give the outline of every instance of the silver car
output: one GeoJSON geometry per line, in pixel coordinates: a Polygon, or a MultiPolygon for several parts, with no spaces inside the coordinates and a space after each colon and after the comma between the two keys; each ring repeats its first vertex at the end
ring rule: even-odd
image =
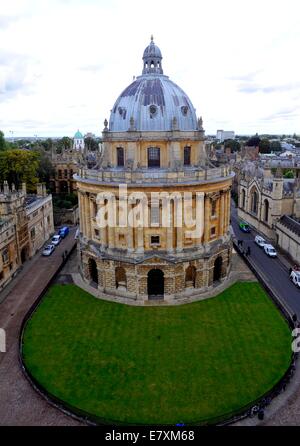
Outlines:
{"type": "Polygon", "coordinates": [[[42,255],[45,256],[50,256],[55,249],[55,245],[51,244],[50,244],[46,246],[45,247],[43,251],[42,250],[42,255]]]}

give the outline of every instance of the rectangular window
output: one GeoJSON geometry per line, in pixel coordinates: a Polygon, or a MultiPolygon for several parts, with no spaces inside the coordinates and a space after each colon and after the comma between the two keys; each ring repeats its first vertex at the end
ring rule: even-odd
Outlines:
{"type": "Polygon", "coordinates": [[[217,228],[213,227],[211,229],[211,237],[212,237],[216,235],[216,229],[217,228]]]}
{"type": "Polygon", "coordinates": [[[187,146],[185,147],[184,148],[184,165],[186,166],[191,165],[191,147],[187,146]]]}
{"type": "Polygon", "coordinates": [[[117,150],[117,166],[120,167],[124,167],[124,160],[125,162],[124,155],[124,149],[122,147],[118,147],[117,150]]]}
{"type": "Polygon", "coordinates": [[[151,225],[152,227],[156,227],[160,225],[160,212],[159,201],[152,201],[151,204],[150,212],[151,220],[151,225]]]}
{"type": "Polygon", "coordinates": [[[31,239],[34,239],[35,237],[35,228],[32,228],[30,232],[31,236],[31,239]]]}
{"type": "Polygon", "coordinates": [[[159,245],[160,243],[160,236],[157,235],[153,236],[155,235],[151,236],[151,245],[159,245]]]}
{"type": "Polygon", "coordinates": [[[149,147],[148,150],[148,167],[152,168],[156,167],[160,167],[160,148],[154,147],[149,147]]]}
{"type": "Polygon", "coordinates": [[[68,172],[66,168],[64,171],[64,178],[68,178],[68,172]]]}
{"type": "Polygon", "coordinates": [[[62,178],[62,171],[60,170],[58,170],[58,178],[62,178]]]}
{"type": "Polygon", "coordinates": [[[99,236],[99,230],[95,229],[95,237],[98,238],[99,236]]]}
{"type": "Polygon", "coordinates": [[[211,216],[215,216],[216,214],[216,200],[212,200],[211,203],[211,216]]]}
{"type": "Polygon", "coordinates": [[[3,263],[7,263],[9,260],[9,254],[8,249],[4,249],[2,253],[2,255],[3,263]]]}

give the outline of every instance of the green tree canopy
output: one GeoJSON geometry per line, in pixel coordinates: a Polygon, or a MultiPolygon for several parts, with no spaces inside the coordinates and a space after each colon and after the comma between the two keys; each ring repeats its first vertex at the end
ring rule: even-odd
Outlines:
{"type": "Polygon", "coordinates": [[[40,148],[33,151],[37,154],[38,158],[37,175],[40,182],[42,182],[46,183],[46,187],[49,188],[50,186],[50,179],[53,175],[54,177],[55,170],[53,165],[50,159],[48,154],[46,153],[44,149],[40,148]]]}
{"type": "Polygon", "coordinates": [[[231,151],[234,152],[239,151],[240,149],[240,144],[237,140],[233,139],[227,139],[229,140],[225,140],[224,145],[225,149],[229,147],[230,147],[231,151]]]}
{"type": "Polygon", "coordinates": [[[281,151],[281,145],[280,141],[276,140],[278,141],[274,141],[270,142],[270,147],[271,151],[281,151]]]}
{"type": "Polygon", "coordinates": [[[96,151],[98,148],[98,143],[95,139],[91,137],[88,137],[84,139],[85,145],[88,151],[96,151]]]}
{"type": "Polygon", "coordinates": [[[15,184],[16,188],[21,188],[22,182],[26,182],[27,186],[27,190],[30,192],[34,192],[36,188],[36,183],[38,182],[37,173],[38,164],[39,164],[38,157],[39,159],[38,153],[25,150],[14,149],[16,150],[8,150],[0,152],[0,182],[3,183],[6,179],[10,185],[13,183],[15,184]]]}
{"type": "Polygon", "coordinates": [[[4,138],[4,134],[0,129],[0,151],[1,151],[5,150],[6,146],[6,143],[4,138]]]}
{"type": "Polygon", "coordinates": [[[72,147],[72,140],[68,137],[63,137],[58,141],[57,146],[57,152],[60,153],[63,151],[68,150],[72,147]]]}
{"type": "Polygon", "coordinates": [[[271,152],[270,141],[267,139],[261,139],[259,143],[259,149],[260,153],[269,153],[271,152]]]}

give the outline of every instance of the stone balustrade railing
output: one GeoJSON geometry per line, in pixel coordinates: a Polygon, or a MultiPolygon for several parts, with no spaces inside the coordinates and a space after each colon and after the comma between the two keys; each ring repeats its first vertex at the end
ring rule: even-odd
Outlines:
{"type": "Polygon", "coordinates": [[[211,168],[194,168],[178,170],[177,171],[169,169],[143,169],[129,170],[113,168],[110,168],[95,170],[83,168],[79,171],[77,179],[80,179],[105,183],[116,183],[137,184],[170,183],[188,183],[193,182],[197,183],[201,182],[212,181],[222,178],[235,176],[229,166],[221,166],[223,167],[211,168]]]}

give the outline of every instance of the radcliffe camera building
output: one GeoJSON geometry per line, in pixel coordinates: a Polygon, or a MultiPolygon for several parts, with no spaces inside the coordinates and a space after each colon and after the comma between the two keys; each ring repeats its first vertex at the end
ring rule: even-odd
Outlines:
{"type": "Polygon", "coordinates": [[[202,118],[197,118],[192,102],[182,89],[169,79],[163,72],[161,52],[152,39],[143,53],[143,72],[118,97],[112,109],[109,121],[104,123],[102,150],[100,160],[92,169],[82,165],[76,177],[80,210],[80,229],[79,246],[81,273],[86,282],[111,295],[119,295],[138,300],[145,300],[158,298],[167,300],[200,293],[227,277],[230,269],[232,246],[229,228],[230,222],[230,192],[233,175],[228,166],[216,167],[207,159],[202,118]],[[128,194],[132,197],[128,204],[128,212],[138,212],[142,208],[144,223],[137,227],[119,225],[123,210],[119,201],[119,185],[126,185],[128,194]],[[107,227],[99,227],[97,217],[103,206],[107,206],[107,200],[98,201],[99,194],[116,196],[117,212],[115,224],[107,227]],[[153,198],[155,192],[175,197],[170,202],[170,224],[166,227],[163,223],[163,201],[153,198]],[[191,212],[190,217],[200,221],[200,230],[195,237],[186,222],[186,212],[191,212]],[[192,197],[190,211],[184,209],[184,200],[178,199],[189,193],[192,197]]]}

